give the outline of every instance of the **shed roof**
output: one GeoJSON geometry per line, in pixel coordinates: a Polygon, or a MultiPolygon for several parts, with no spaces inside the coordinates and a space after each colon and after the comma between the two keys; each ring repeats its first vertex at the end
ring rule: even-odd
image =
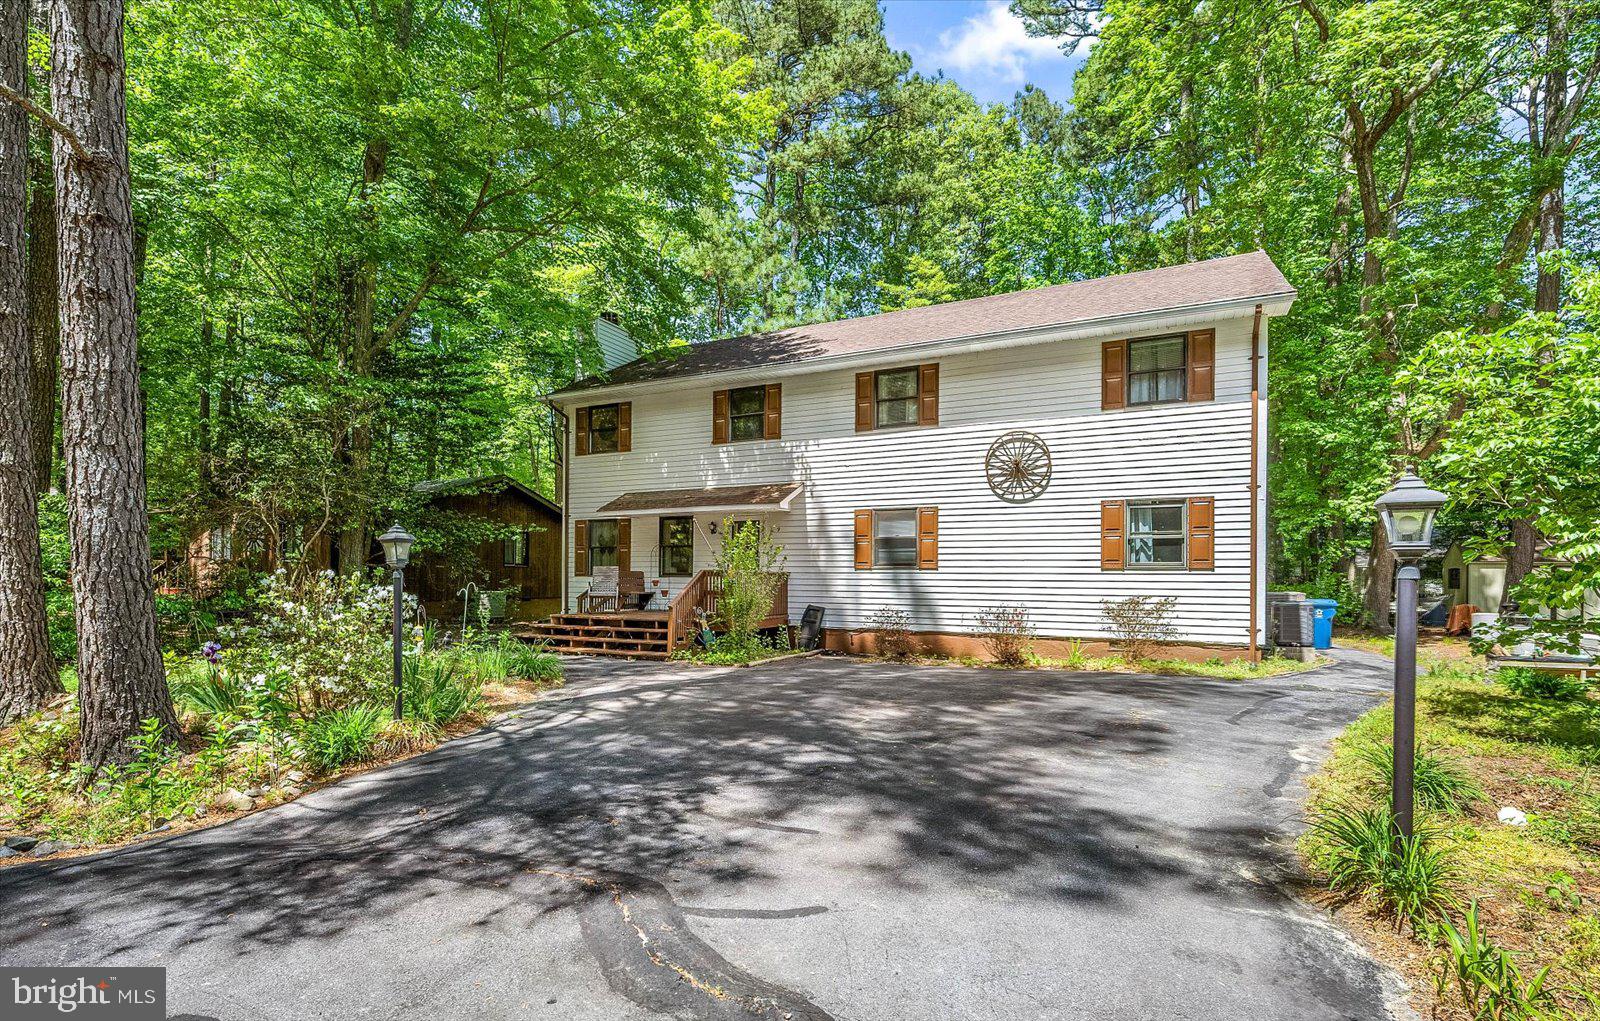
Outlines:
{"type": "Polygon", "coordinates": [[[434,499],[452,495],[491,492],[514,492],[526,499],[542,506],[560,518],[562,510],[557,504],[507,474],[486,475],[422,481],[411,486],[413,492],[434,499]]]}
{"type": "Polygon", "coordinates": [[[597,513],[606,514],[614,513],[645,514],[680,511],[736,511],[755,512],[787,509],[789,503],[803,488],[801,483],[785,482],[752,485],[626,492],[599,508],[597,513]]]}

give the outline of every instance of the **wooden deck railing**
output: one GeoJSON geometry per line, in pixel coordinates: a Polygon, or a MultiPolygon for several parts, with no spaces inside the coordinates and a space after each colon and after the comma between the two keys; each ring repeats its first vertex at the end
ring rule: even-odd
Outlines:
{"type": "MultiPolygon", "coordinates": [[[[723,590],[723,575],[719,570],[700,570],[670,601],[668,611],[668,647],[674,651],[690,642],[698,631],[699,619],[716,620],[723,590]]],[[[781,573],[774,591],[773,603],[768,615],[760,624],[762,628],[788,626],[788,573],[781,573]]]]}

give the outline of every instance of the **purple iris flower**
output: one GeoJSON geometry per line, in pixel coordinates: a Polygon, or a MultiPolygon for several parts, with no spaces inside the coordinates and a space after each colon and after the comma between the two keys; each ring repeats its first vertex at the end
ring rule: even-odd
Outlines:
{"type": "Polygon", "coordinates": [[[201,651],[203,656],[212,664],[219,664],[222,657],[222,646],[217,641],[208,641],[202,647],[201,651]]]}

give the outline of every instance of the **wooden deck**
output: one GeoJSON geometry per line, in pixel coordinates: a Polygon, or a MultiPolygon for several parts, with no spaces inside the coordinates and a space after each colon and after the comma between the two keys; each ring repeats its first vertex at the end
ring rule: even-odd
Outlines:
{"type": "MultiPolygon", "coordinates": [[[[567,654],[612,655],[650,659],[669,659],[672,653],[693,643],[702,619],[715,619],[721,588],[721,574],[710,570],[700,572],[672,598],[667,610],[610,610],[553,614],[547,621],[517,627],[513,632],[519,637],[544,644],[550,651],[567,654]]],[[[758,626],[763,629],[785,627],[789,624],[787,599],[788,575],[780,576],[771,612],[758,626]]]]}

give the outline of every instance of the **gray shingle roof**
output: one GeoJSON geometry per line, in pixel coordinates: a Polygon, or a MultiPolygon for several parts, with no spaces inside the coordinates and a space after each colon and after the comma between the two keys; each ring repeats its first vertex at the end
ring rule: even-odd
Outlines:
{"type": "Polygon", "coordinates": [[[1265,252],[1257,252],[1168,267],[718,340],[681,347],[620,365],[608,374],[580,380],[559,392],[565,394],[601,387],[657,381],[882,350],[937,341],[989,335],[1182,308],[1219,301],[1294,297],[1295,291],[1265,252]]]}

